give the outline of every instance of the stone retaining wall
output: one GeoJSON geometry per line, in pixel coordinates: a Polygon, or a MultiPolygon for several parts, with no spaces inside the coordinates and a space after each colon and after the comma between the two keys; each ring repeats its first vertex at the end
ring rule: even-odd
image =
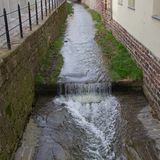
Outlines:
{"type": "Polygon", "coordinates": [[[65,3],[60,6],[58,10],[50,15],[38,28],[34,28],[34,30],[24,39],[22,43],[10,51],[0,51],[0,159],[5,160],[9,159],[16,148],[18,142],[21,137],[28,116],[32,110],[32,105],[34,100],[35,86],[35,75],[38,70],[41,63],[43,59],[46,55],[50,42],[54,40],[60,33],[61,29],[60,29],[64,24],[67,16],[65,3]]]}

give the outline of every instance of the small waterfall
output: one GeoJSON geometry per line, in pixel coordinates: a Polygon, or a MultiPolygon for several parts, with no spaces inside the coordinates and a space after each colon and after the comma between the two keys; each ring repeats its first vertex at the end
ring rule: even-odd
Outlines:
{"type": "Polygon", "coordinates": [[[59,83],[58,87],[58,91],[59,95],[66,95],[64,96],[71,95],[81,95],[86,94],[103,95],[110,95],[111,93],[111,83],[104,83],[106,82],[98,83],[99,82],[93,83],[89,83],[73,82],[67,82],[65,83],[59,83]]]}
{"type": "Polygon", "coordinates": [[[81,142],[85,146],[84,148],[80,148],[81,152],[83,152],[84,160],[115,160],[115,153],[114,153],[112,144],[115,139],[116,123],[116,122],[118,115],[118,110],[117,108],[119,104],[115,97],[111,96],[94,95],[91,93],[88,94],[74,95],[61,96],[54,99],[54,104],[65,107],[70,115],[70,120],[74,121],[76,125],[83,129],[84,134],[86,135],[86,139],[84,141],[82,138],[81,142]]]}

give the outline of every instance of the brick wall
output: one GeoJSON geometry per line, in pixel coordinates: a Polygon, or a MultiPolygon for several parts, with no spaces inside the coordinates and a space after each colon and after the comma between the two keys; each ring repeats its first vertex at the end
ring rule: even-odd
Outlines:
{"type": "Polygon", "coordinates": [[[97,11],[98,10],[100,12],[102,12],[102,1],[98,0],[96,0],[97,11]]]}
{"type": "Polygon", "coordinates": [[[13,153],[16,147],[23,132],[24,127],[28,116],[32,110],[32,106],[34,98],[35,87],[34,83],[35,75],[43,59],[46,55],[50,42],[52,41],[60,34],[61,30],[60,28],[64,25],[66,17],[66,8],[65,3],[59,7],[58,11],[53,13],[37,28],[33,28],[33,31],[27,37],[23,39],[22,43],[10,51],[1,51],[0,58],[0,160],[5,160],[10,159],[11,154],[13,153]]]}
{"type": "Polygon", "coordinates": [[[102,8],[102,2],[99,0],[81,0],[82,3],[87,5],[89,8],[94,9],[99,12],[103,11],[102,10],[101,6],[102,8]],[[94,7],[93,8],[93,6],[94,6],[94,7]]]}
{"type": "MultiPolygon", "coordinates": [[[[112,16],[112,11],[110,10],[106,11],[105,9],[105,5],[104,0],[103,0],[101,4],[102,12],[102,16],[107,28],[112,31],[114,36],[124,44],[131,54],[131,55],[136,61],[138,65],[142,68],[144,75],[144,82],[143,89],[144,87],[144,92],[150,103],[151,109],[153,110],[151,110],[153,114],[156,118],[160,119],[160,59],[156,58],[149,49],[148,49],[138,41],[131,35],[119,24],[114,20],[112,19],[111,14],[112,16]]],[[[108,2],[108,3],[112,0],[107,0],[108,2]]]]}

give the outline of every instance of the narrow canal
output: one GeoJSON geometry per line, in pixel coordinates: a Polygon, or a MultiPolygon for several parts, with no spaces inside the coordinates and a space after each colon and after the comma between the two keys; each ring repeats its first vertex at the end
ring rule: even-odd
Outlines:
{"type": "Polygon", "coordinates": [[[116,93],[114,96],[111,92],[111,83],[103,63],[101,50],[94,39],[95,35],[95,29],[94,24],[90,15],[81,4],[74,4],[74,13],[68,20],[68,26],[65,35],[64,45],[61,52],[64,58],[64,64],[59,77],[59,92],[57,97],[40,97],[37,103],[37,107],[32,115],[24,133],[21,145],[17,151],[15,158],[17,160],[71,160],[157,160],[156,152],[152,140],[148,138],[145,130],[141,122],[137,117],[140,111],[148,105],[142,93],[116,93]]]}

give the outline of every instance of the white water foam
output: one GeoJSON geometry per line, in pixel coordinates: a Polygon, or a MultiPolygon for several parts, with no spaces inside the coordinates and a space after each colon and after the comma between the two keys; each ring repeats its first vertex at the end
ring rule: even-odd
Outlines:
{"type": "Polygon", "coordinates": [[[84,129],[85,129],[87,136],[87,150],[85,151],[87,154],[86,158],[84,157],[86,160],[90,160],[94,159],[99,160],[111,160],[115,159],[115,155],[113,151],[112,150],[112,143],[114,139],[115,129],[116,118],[118,114],[118,112],[117,108],[119,104],[115,97],[111,96],[106,97],[102,97],[94,95],[81,95],[77,96],[73,96],[56,98],[53,102],[59,105],[64,104],[65,104],[65,106],[68,111],[72,116],[72,117],[77,124],[78,125],[84,129]]]}

